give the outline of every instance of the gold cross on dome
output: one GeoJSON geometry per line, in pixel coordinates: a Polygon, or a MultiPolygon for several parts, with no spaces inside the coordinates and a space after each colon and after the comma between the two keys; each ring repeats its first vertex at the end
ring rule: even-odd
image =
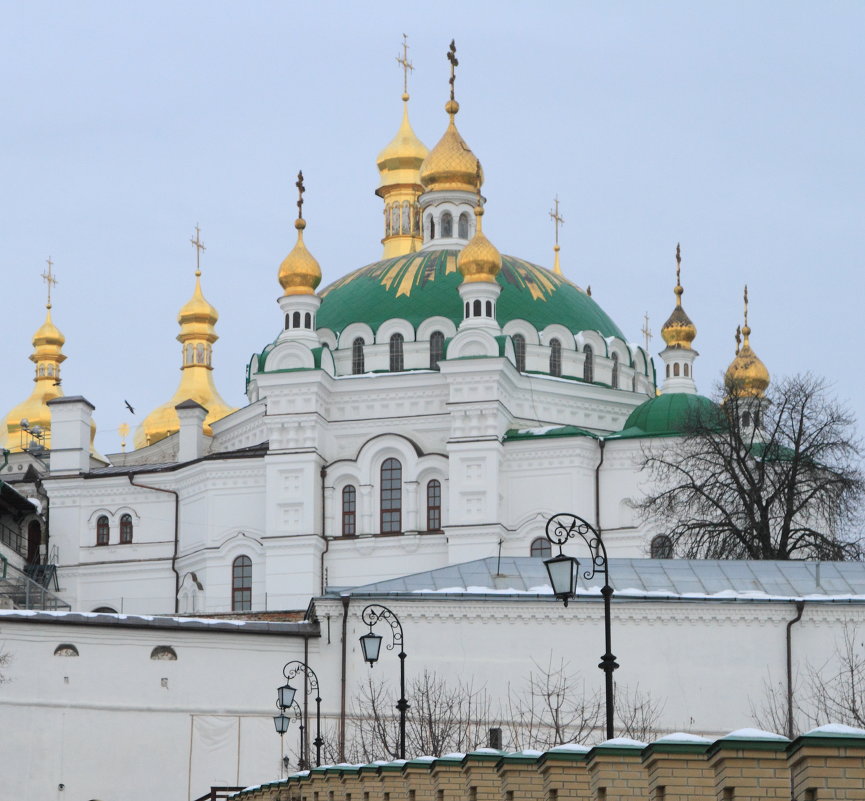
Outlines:
{"type": "Polygon", "coordinates": [[[200,275],[200,256],[202,251],[207,250],[200,238],[200,228],[198,224],[195,225],[195,237],[190,239],[190,241],[196,249],[196,275],[200,275]]]}
{"type": "Polygon", "coordinates": [[[403,33],[403,52],[402,56],[397,56],[396,59],[398,63],[403,67],[404,77],[404,94],[408,95],[407,87],[408,73],[414,69],[412,63],[408,61],[407,56],[408,49],[407,40],[407,35],[403,33]]]}
{"type": "Polygon", "coordinates": [[[649,326],[649,317],[648,312],[645,312],[644,317],[644,325],[641,331],[644,337],[645,346],[645,350],[648,354],[649,348],[649,343],[653,336],[653,334],[649,326]]]}
{"type": "Polygon", "coordinates": [[[563,217],[560,216],[559,211],[559,200],[557,194],[554,201],[555,205],[555,209],[549,212],[550,217],[553,219],[555,227],[555,244],[558,245],[559,231],[559,226],[565,222],[563,217]]]}
{"type": "Polygon", "coordinates": [[[748,288],[746,283],[744,289],[744,327],[748,327],[748,288]]]}
{"type": "Polygon", "coordinates": [[[302,219],[303,193],[306,191],[303,182],[303,176],[302,171],[298,171],[298,179],[295,184],[298,190],[298,199],[297,203],[298,209],[298,219],[302,219]]]}
{"type": "Polygon", "coordinates": [[[681,256],[680,243],[677,243],[676,254],[676,260],[677,266],[676,270],[677,282],[677,286],[680,286],[680,278],[681,260],[681,256]]]}
{"type": "Polygon", "coordinates": [[[50,255],[46,261],[48,266],[46,271],[41,274],[42,279],[46,282],[47,288],[47,307],[49,310],[52,306],[51,301],[51,293],[52,287],[58,283],[52,272],[53,262],[50,255]]]}
{"type": "Polygon", "coordinates": [[[456,51],[455,40],[452,40],[447,55],[447,59],[449,60],[451,67],[451,74],[449,82],[450,84],[450,98],[453,102],[455,98],[455,69],[459,63],[456,57],[456,51]]]}

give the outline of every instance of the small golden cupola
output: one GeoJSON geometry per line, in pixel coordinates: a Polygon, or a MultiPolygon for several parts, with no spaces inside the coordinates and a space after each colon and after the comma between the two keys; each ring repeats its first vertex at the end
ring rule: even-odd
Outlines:
{"type": "Polygon", "coordinates": [[[741,398],[763,398],[770,382],[769,372],[765,365],[756,355],[750,345],[750,338],[751,330],[748,323],[748,289],[746,284],[744,291],[744,326],[736,331],[736,354],[725,374],[725,385],[729,393],[741,398]]]}
{"type": "Polygon", "coordinates": [[[136,449],[151,445],[180,430],[180,421],[175,408],[182,401],[193,400],[208,410],[203,427],[206,436],[212,436],[211,424],[235,410],[222,399],[214,384],[212,361],[212,347],[218,338],[215,327],[218,317],[217,310],[204,298],[201,288],[200,256],[205,247],[200,238],[200,228],[196,226],[194,239],[190,240],[196,249],[195,285],[192,297],[181,307],[177,319],[180,329],[177,339],[181,344],[182,365],[180,383],[171,400],[155,409],[146,416],[135,432],[134,445],[136,449]]]}
{"type": "Polygon", "coordinates": [[[408,53],[407,37],[403,33],[403,54],[396,59],[403,69],[404,87],[402,96],[403,106],[402,122],[394,138],[378,155],[377,164],[380,175],[380,184],[375,193],[384,200],[384,249],[383,258],[389,258],[416,252],[422,244],[418,198],[424,190],[420,182],[420,168],[429,151],[416,135],[409,121],[408,108],[409,95],[407,85],[409,71],[414,69],[407,57],[408,53]]]}
{"type": "Polygon", "coordinates": [[[50,449],[51,435],[51,412],[46,402],[62,396],[60,366],[67,357],[61,352],[66,339],[53,322],[51,314],[51,291],[57,280],[52,271],[53,263],[49,257],[47,270],[41,275],[47,286],[46,318],[34,334],[32,341],[34,350],[29,359],[35,363],[34,387],[29,397],[10,411],[5,420],[2,445],[13,452],[20,452],[33,445],[41,445],[50,449]]]}
{"type": "Polygon", "coordinates": [[[452,40],[447,56],[450,66],[450,98],[444,107],[449,116],[449,124],[443,136],[426,157],[420,167],[420,179],[424,192],[420,199],[423,234],[423,248],[428,249],[460,248],[465,246],[473,235],[471,215],[475,195],[479,193],[483,182],[483,173],[479,161],[460,134],[455,124],[455,117],[460,107],[455,98],[455,69],[458,64],[455,44],[452,40]]]}
{"type": "Polygon", "coordinates": [[[676,285],[673,290],[676,297],[675,308],[660,330],[667,347],[659,354],[665,364],[665,379],[661,389],[662,393],[680,393],[697,394],[697,389],[693,376],[693,365],[698,353],[691,345],[696,336],[696,327],[682,307],[682,295],[684,291],[681,281],[681,248],[677,243],[676,252],[676,285]]]}

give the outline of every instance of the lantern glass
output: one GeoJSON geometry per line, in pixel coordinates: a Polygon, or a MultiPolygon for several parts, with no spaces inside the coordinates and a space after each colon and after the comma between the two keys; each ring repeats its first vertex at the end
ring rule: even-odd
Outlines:
{"type": "Polygon", "coordinates": [[[296,692],[296,688],[292,687],[287,681],[286,684],[278,688],[278,703],[281,709],[285,709],[291,706],[294,700],[296,692]]]}
{"type": "Polygon", "coordinates": [[[382,641],[382,637],[374,634],[370,632],[360,637],[360,641],[364,658],[371,666],[378,660],[382,641]]]}
{"type": "Polygon", "coordinates": [[[576,558],[570,557],[561,553],[555,557],[544,561],[548,573],[555,597],[566,601],[575,596],[579,562],[576,558]]]}
{"type": "Polygon", "coordinates": [[[274,725],[277,733],[283,735],[288,730],[290,721],[289,717],[283,714],[273,716],[274,725]]]}

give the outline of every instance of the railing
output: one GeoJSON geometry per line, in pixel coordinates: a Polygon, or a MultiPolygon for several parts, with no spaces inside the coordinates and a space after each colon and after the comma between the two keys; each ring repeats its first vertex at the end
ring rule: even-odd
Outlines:
{"type": "Polygon", "coordinates": [[[45,587],[28,577],[24,572],[4,560],[3,569],[0,573],[0,597],[8,598],[12,604],[13,608],[43,611],[55,611],[70,610],[71,606],[45,587]]]}
{"type": "Polygon", "coordinates": [[[224,786],[211,787],[210,791],[196,799],[193,801],[218,801],[221,799],[226,799],[231,795],[247,788],[243,786],[236,787],[224,786]]]}
{"type": "Polygon", "coordinates": [[[0,542],[11,548],[17,553],[23,557],[27,557],[27,539],[18,531],[0,522],[0,542]]]}

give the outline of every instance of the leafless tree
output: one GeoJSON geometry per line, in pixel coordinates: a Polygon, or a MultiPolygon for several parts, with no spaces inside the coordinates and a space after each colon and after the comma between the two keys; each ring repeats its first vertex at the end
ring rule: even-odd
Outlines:
{"type": "Polygon", "coordinates": [[[664,704],[653,698],[650,693],[642,691],[638,684],[632,689],[625,685],[616,683],[615,714],[619,736],[627,737],[644,742],[652,742],[659,733],[658,722],[663,711],[664,704]]]}
{"type": "Polygon", "coordinates": [[[8,667],[12,661],[12,655],[0,646],[0,685],[10,681],[9,677],[4,673],[3,669],[8,667]]]}
{"type": "Polygon", "coordinates": [[[728,385],[717,393],[721,402],[713,409],[695,413],[686,421],[683,437],[652,442],[644,451],[643,465],[657,489],[636,505],[643,519],[653,521],[669,536],[677,554],[692,558],[848,560],[862,556],[861,537],[857,530],[865,487],[861,465],[862,447],[855,435],[853,415],[831,396],[825,381],[808,374],[780,380],[771,386],[765,398],[739,398],[728,385]]]}

